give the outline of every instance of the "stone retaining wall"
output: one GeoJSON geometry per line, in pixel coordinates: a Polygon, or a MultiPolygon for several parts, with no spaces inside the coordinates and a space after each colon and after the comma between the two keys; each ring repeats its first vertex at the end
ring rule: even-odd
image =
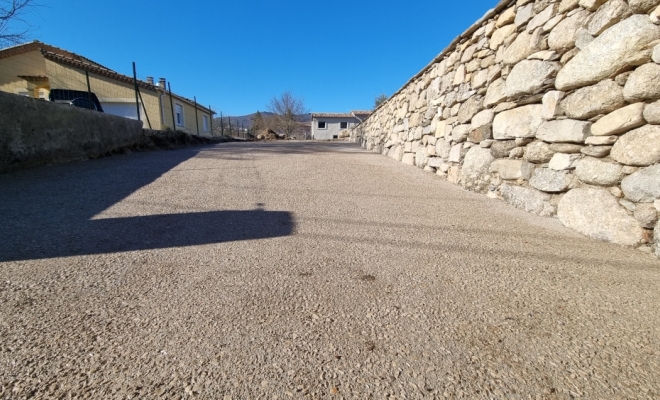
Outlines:
{"type": "Polygon", "coordinates": [[[78,108],[72,106],[0,92],[0,172],[13,170],[33,165],[94,157],[132,145],[141,141],[144,135],[142,127],[142,122],[121,117],[78,108]]]}
{"type": "Polygon", "coordinates": [[[563,224],[593,238],[630,246],[660,256],[660,225],[657,221],[660,200],[660,0],[507,0],[501,2],[470,28],[351,133],[352,138],[369,149],[437,174],[467,189],[502,199],[521,209],[544,216],[557,216],[563,224]]]}

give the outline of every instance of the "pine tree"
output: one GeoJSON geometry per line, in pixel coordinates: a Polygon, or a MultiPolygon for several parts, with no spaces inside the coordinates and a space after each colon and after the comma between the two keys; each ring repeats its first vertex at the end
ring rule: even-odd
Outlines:
{"type": "Polygon", "coordinates": [[[265,129],[266,129],[265,122],[263,117],[259,110],[252,118],[252,128],[251,126],[252,131],[259,132],[265,129]]]}

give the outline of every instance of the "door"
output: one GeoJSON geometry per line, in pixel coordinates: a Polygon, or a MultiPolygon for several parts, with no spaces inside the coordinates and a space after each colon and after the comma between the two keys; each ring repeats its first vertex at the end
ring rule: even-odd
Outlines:
{"type": "MultiPolygon", "coordinates": [[[[104,112],[108,114],[114,115],[137,120],[137,111],[135,103],[109,103],[103,102],[102,105],[104,112]]],[[[144,119],[143,114],[143,110],[141,110],[141,119],[144,119]]]]}

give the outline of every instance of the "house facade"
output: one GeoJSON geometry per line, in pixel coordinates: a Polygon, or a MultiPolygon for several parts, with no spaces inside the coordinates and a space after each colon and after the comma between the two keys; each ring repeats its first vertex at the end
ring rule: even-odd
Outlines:
{"type": "MultiPolygon", "coordinates": [[[[0,50],[0,91],[48,100],[51,89],[58,89],[88,91],[88,77],[90,91],[96,95],[105,113],[122,116],[127,118],[138,119],[138,110],[136,105],[135,84],[133,78],[119,73],[80,55],[37,41],[0,50]]],[[[214,112],[185,97],[169,92],[164,78],[160,78],[156,84],[152,77],[146,81],[138,80],[137,82],[142,99],[139,119],[143,121],[144,127],[157,130],[174,129],[205,136],[211,136],[211,123],[214,112]]]]}
{"type": "Polygon", "coordinates": [[[340,132],[352,128],[362,122],[370,113],[370,111],[353,111],[349,113],[312,113],[311,130],[311,136],[313,140],[323,140],[336,139],[340,137],[340,132]]]}

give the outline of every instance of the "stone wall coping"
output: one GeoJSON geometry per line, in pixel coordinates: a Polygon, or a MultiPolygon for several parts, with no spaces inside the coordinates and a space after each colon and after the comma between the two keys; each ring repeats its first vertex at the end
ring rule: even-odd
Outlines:
{"type": "MultiPolygon", "coordinates": [[[[498,14],[510,6],[515,4],[517,0],[500,0],[495,7],[490,9],[479,19],[471,25],[461,34],[451,41],[447,47],[442,51],[428,64],[419,72],[411,78],[398,90],[389,97],[388,100],[382,103],[372,111],[371,115],[373,115],[393,98],[404,90],[409,85],[423,75],[434,65],[442,60],[442,58],[455,48],[463,39],[468,38],[477,30],[478,30],[483,22],[498,14]]],[[[369,118],[368,116],[362,123],[366,122],[369,118]]]]}

